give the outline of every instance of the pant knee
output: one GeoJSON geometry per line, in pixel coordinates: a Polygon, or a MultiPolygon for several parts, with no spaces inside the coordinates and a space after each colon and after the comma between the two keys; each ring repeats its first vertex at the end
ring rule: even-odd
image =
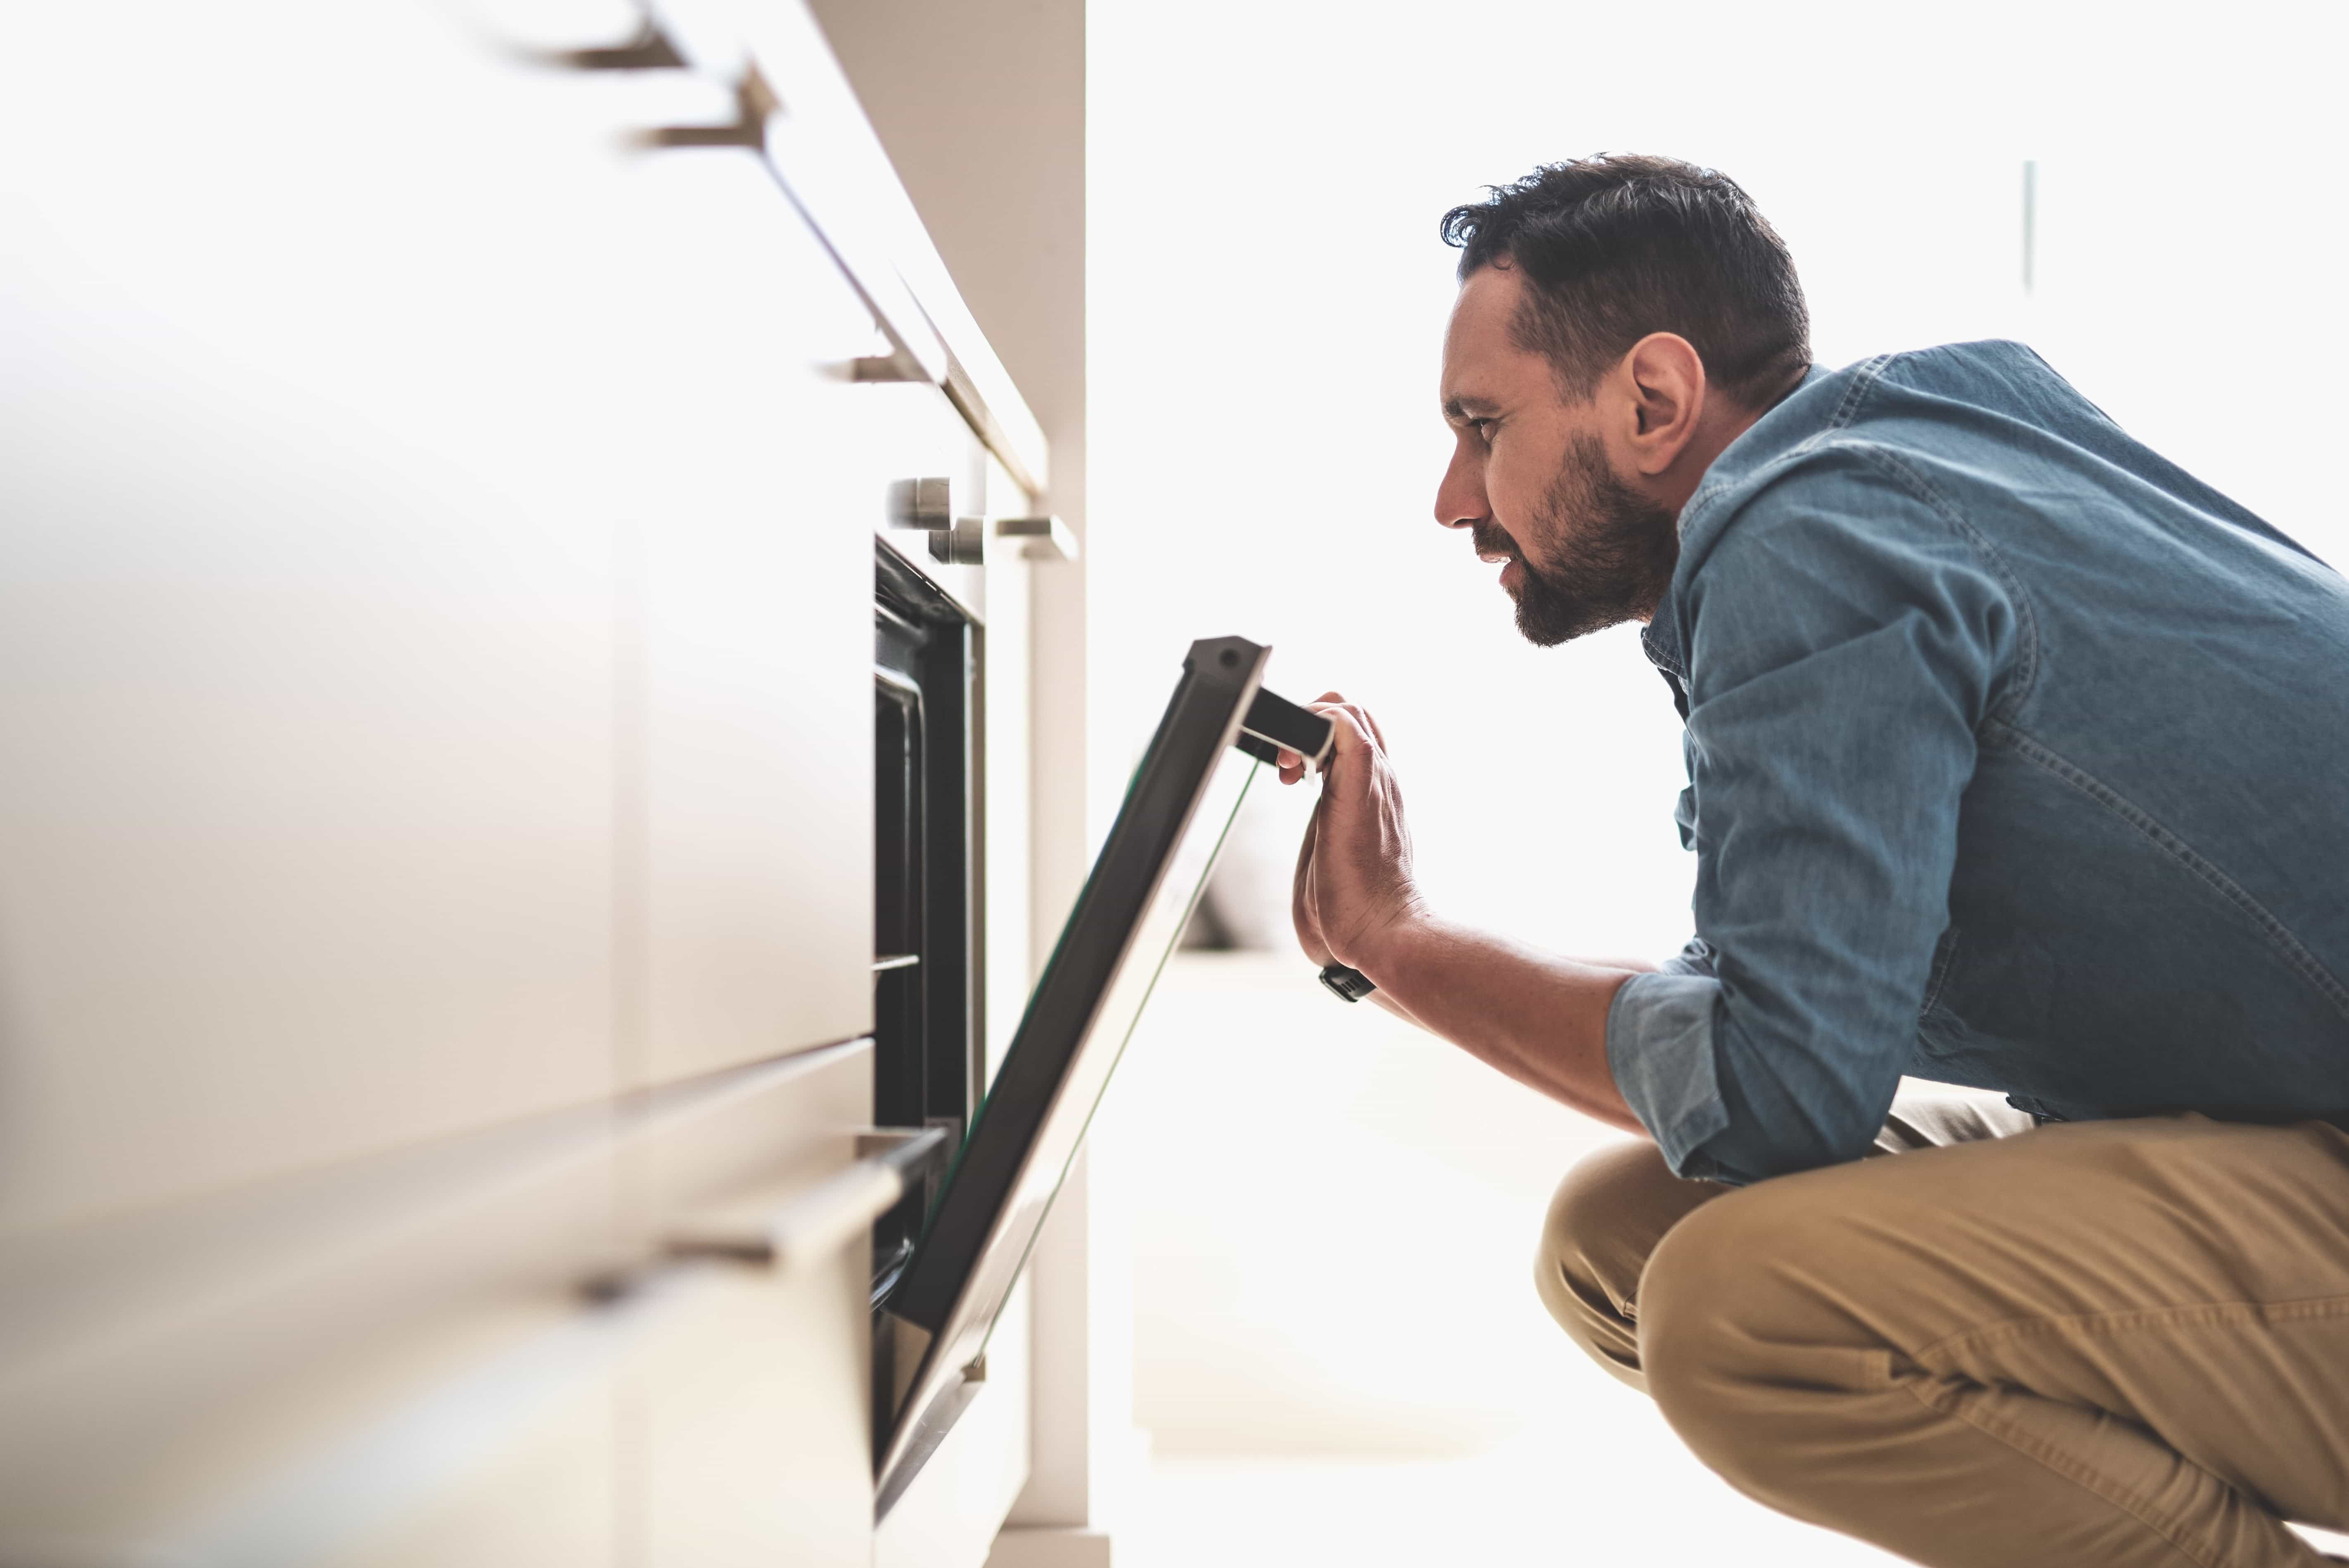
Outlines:
{"type": "Polygon", "coordinates": [[[1636,1343],[1640,1279],[1659,1240],[1692,1209],[1726,1191],[1712,1183],[1683,1181],[1672,1176],[1654,1146],[1643,1140],[1610,1144],[1580,1161],[1559,1184],[1548,1208],[1537,1260],[1537,1285],[1545,1305],[1572,1339],[1610,1373],[1635,1387],[1642,1387],[1636,1343]]]}
{"type": "Polygon", "coordinates": [[[1744,1491],[1791,1511],[1818,1443],[1834,1440],[1851,1416],[1849,1397],[1876,1389],[1880,1356],[1828,1326],[1837,1314],[1833,1291],[1816,1288],[1837,1276],[1838,1233],[1845,1220],[1833,1204],[1815,1203],[1800,1183],[1785,1179],[1745,1189],[1683,1222],[1659,1248],[1643,1280],[1640,1353],[1650,1392],[1676,1432],[1697,1457],[1744,1491]]]}

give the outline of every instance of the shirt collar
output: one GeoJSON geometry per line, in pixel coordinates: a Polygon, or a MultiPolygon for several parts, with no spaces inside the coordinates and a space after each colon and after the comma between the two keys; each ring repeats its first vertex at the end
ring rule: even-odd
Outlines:
{"type": "MultiPolygon", "coordinates": [[[[1668,587],[1653,615],[1640,634],[1641,645],[1649,660],[1668,676],[1682,701],[1688,677],[1687,657],[1674,608],[1672,587],[1668,587]]],[[[1775,426],[1756,438],[1755,431],[1764,431],[1779,405],[1775,404],[1714,459],[1713,469],[1718,469],[1722,460],[1741,445],[1757,439],[1765,443],[1775,437],[1775,426]]],[[[1687,520],[1713,493],[1707,481],[1701,481],[1675,524],[1684,531],[1687,520]]],[[[1814,364],[1788,393],[1787,397],[1831,374],[1825,366],[1814,364]]],[[[1679,583],[1675,573],[1673,587],[1679,583]]]]}
{"type": "Polygon", "coordinates": [[[1660,669],[1684,682],[1688,672],[1669,590],[1652,618],[1640,633],[1640,643],[1649,660],[1660,669]]]}

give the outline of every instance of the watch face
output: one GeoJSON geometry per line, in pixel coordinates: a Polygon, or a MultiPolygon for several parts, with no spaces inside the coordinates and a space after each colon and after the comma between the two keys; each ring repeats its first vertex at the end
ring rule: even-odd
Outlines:
{"type": "Polygon", "coordinates": [[[917,1248],[884,1305],[891,1314],[927,1334],[927,1344],[881,1450],[879,1511],[886,1511],[978,1389],[977,1364],[1159,974],[1179,939],[1257,762],[1235,748],[1270,650],[1236,637],[1195,642],[1159,727],[1131,781],[1123,805],[931,1212],[917,1248]]]}

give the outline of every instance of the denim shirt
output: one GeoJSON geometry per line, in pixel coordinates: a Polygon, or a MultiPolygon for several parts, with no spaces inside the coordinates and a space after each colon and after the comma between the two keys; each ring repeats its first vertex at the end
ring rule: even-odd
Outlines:
{"type": "Polygon", "coordinates": [[[2184,1111],[2267,1121],[2349,1113],[2349,584],[2291,539],[2132,439],[2023,346],[1993,341],[1884,356],[1809,378],[1722,453],[1682,513],[1680,563],[1643,644],[1682,702],[1689,784],[1678,817],[1698,861],[1694,942],[1664,969],[1622,985],[1609,1015],[1608,1054],[1619,1088],[1680,1174],[1743,1182],[1859,1157],[1870,1145],[1903,1074],[2001,1092],[2045,1118],[2086,1119],[2184,1111]]]}

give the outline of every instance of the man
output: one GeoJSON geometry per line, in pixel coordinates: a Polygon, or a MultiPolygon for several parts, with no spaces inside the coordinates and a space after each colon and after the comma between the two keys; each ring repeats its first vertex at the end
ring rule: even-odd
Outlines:
{"type": "MultiPolygon", "coordinates": [[[[1297,871],[1296,926],[1310,957],[1361,971],[1378,1001],[1542,1091],[1645,1139],[1594,1155],[1559,1190],[1538,1261],[1543,1298],[1569,1334],[1614,1374],[1645,1389],[1701,1458],[1759,1501],[1930,1565],[2281,1568],[2321,1560],[2282,1521],[2349,1528],[2349,584],[2282,534],[2131,439],[2023,346],[1989,342],[1882,356],[1835,373],[1809,364],[1806,304],[1785,247],[1734,182],[1665,158],[1604,157],[1548,167],[1444,218],[1463,280],[1445,345],[1442,403],[1457,441],[1435,513],[1503,571],[1523,634],[1546,645],[1633,618],[1687,725],[1681,832],[1698,856],[1694,941],[1663,966],[1560,958],[1443,920],[1419,895],[1394,772],[1371,715],[1330,693],[1338,746],[1297,871]],[[1895,1101],[1903,1075],[2009,1097],[1895,1101]]],[[[2298,444],[2312,434],[2263,398],[2259,364],[2205,397],[2242,441],[2298,444]]],[[[2281,319],[2265,350],[2298,352],[2281,319]]]]}

